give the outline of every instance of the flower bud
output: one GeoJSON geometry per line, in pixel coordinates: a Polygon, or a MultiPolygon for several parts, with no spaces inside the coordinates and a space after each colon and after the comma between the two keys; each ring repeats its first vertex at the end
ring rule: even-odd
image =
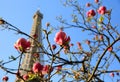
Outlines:
{"type": "Polygon", "coordinates": [[[42,73],[43,75],[49,73],[50,73],[54,70],[53,69],[50,65],[45,65],[43,68],[42,73]]]}
{"type": "Polygon", "coordinates": [[[111,75],[109,76],[114,77],[114,73],[113,72],[109,74],[111,75]]]}
{"type": "Polygon", "coordinates": [[[104,15],[105,14],[107,10],[105,6],[101,6],[101,8],[100,6],[98,10],[97,10],[99,14],[104,15]]]}
{"type": "Polygon", "coordinates": [[[36,58],[39,58],[39,53],[35,53],[32,55],[36,58]]]}
{"type": "Polygon", "coordinates": [[[68,44],[70,41],[70,37],[66,35],[66,33],[61,30],[60,31],[56,33],[54,40],[58,45],[68,45],[68,44]]]}
{"type": "Polygon", "coordinates": [[[90,3],[86,3],[86,7],[90,7],[92,5],[90,3]]]}
{"type": "Polygon", "coordinates": [[[95,3],[98,3],[99,1],[100,0],[95,0],[95,3]]]}
{"type": "Polygon", "coordinates": [[[43,67],[43,65],[42,65],[38,62],[37,62],[33,64],[33,68],[32,69],[34,73],[38,73],[42,71],[43,67]]]}
{"type": "Polygon", "coordinates": [[[88,40],[86,40],[86,44],[90,45],[90,41],[88,40]]]}
{"type": "Polygon", "coordinates": [[[54,43],[52,46],[53,51],[54,50],[56,49],[56,45],[54,43]]]}
{"type": "Polygon", "coordinates": [[[28,80],[29,77],[28,74],[24,74],[26,75],[23,75],[23,79],[26,80],[28,80]]]}
{"type": "Polygon", "coordinates": [[[8,76],[5,76],[1,79],[4,81],[8,81],[9,77],[8,79],[8,76]]]}
{"type": "Polygon", "coordinates": [[[87,12],[87,17],[92,17],[96,15],[96,12],[92,9],[87,12]]]}
{"type": "Polygon", "coordinates": [[[2,19],[0,19],[0,25],[5,24],[5,21],[2,19]]]}
{"type": "Polygon", "coordinates": [[[108,50],[110,53],[113,49],[113,47],[109,47],[108,50]]]}
{"type": "Polygon", "coordinates": [[[46,25],[48,27],[51,25],[49,24],[51,23],[47,22],[46,25]]]}
{"type": "Polygon", "coordinates": [[[82,47],[80,42],[77,42],[77,44],[78,48],[82,50],[82,47]]]}
{"type": "Polygon", "coordinates": [[[103,38],[103,35],[100,35],[100,39],[102,42],[103,38]]]}
{"type": "Polygon", "coordinates": [[[60,71],[62,68],[62,66],[60,65],[58,66],[57,67],[57,71],[60,71]]]}

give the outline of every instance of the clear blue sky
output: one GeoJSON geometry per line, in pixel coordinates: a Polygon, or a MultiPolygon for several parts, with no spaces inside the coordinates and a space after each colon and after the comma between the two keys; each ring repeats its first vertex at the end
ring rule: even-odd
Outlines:
{"type": "MultiPolygon", "coordinates": [[[[43,13],[44,17],[42,23],[43,29],[46,23],[46,22],[50,22],[53,26],[57,26],[60,25],[56,20],[56,16],[62,15],[67,19],[69,19],[70,16],[69,15],[71,11],[69,8],[64,8],[61,3],[60,0],[27,0],[1,0],[0,3],[0,17],[1,17],[12,24],[18,27],[25,32],[29,34],[30,32],[33,21],[32,18],[35,12],[39,9],[43,13]]],[[[13,34],[16,33],[11,31],[5,30],[4,31],[0,31],[0,52],[1,50],[0,56],[0,60],[2,59],[6,61],[7,59],[8,61],[8,56],[13,55],[17,56],[18,55],[16,50],[14,49],[13,45],[16,40],[21,37],[25,37],[24,36],[13,34]]],[[[120,25],[120,9],[119,11],[120,5],[120,0],[104,0],[103,4],[104,3],[108,8],[113,8],[113,22],[114,26],[116,24],[120,25]]],[[[73,36],[73,33],[79,33],[78,29],[73,32],[74,31],[69,31],[69,32],[66,30],[69,36],[70,34],[73,40],[74,38],[73,42],[79,39],[73,36]]],[[[15,76],[10,76],[12,75],[8,74],[10,79],[9,82],[14,82],[15,76]]],[[[0,80],[6,73],[1,70],[0,71],[0,80]]],[[[12,64],[7,65],[12,68],[16,67],[17,64],[16,63],[12,63],[12,64]]],[[[93,2],[95,0],[78,0],[82,3],[87,1],[91,1],[93,2]]],[[[51,40],[53,41],[52,38],[51,40]]],[[[0,81],[1,82],[1,79],[0,81]]]]}

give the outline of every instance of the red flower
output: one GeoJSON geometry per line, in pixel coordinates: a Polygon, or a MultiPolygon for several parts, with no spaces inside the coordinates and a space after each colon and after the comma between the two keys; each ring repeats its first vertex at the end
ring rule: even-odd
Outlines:
{"type": "Polygon", "coordinates": [[[98,10],[97,10],[99,14],[104,15],[106,12],[107,11],[105,6],[101,6],[101,8],[100,6],[98,10]]]}
{"type": "Polygon", "coordinates": [[[92,9],[87,12],[87,17],[92,17],[96,15],[95,11],[92,9]]]}
{"type": "Polygon", "coordinates": [[[42,73],[43,75],[49,73],[53,71],[53,68],[49,66],[51,65],[45,65],[43,68],[42,73]]]}
{"type": "Polygon", "coordinates": [[[33,68],[32,69],[34,73],[40,73],[42,71],[43,67],[43,65],[42,65],[38,62],[37,62],[33,64],[33,68]]]}
{"type": "Polygon", "coordinates": [[[65,45],[69,43],[70,41],[70,37],[69,36],[67,37],[66,33],[61,30],[60,31],[56,33],[54,40],[58,45],[65,45]]]}
{"type": "Polygon", "coordinates": [[[9,78],[8,77],[8,76],[5,76],[1,79],[6,82],[6,80],[7,82],[9,78]]]}
{"type": "Polygon", "coordinates": [[[21,38],[17,40],[17,41],[14,45],[15,48],[20,51],[24,51],[28,48],[30,47],[30,41],[25,40],[27,39],[21,38]]]}
{"type": "Polygon", "coordinates": [[[26,80],[28,80],[29,77],[28,74],[24,74],[26,75],[23,75],[23,79],[26,80]]]}

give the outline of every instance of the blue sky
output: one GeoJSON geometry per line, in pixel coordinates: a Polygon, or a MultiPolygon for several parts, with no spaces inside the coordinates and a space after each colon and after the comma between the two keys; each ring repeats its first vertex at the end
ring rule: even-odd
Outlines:
{"type": "MultiPolygon", "coordinates": [[[[43,13],[44,17],[42,21],[42,25],[44,29],[46,22],[50,22],[51,24],[52,25],[56,27],[61,24],[57,23],[56,16],[62,15],[67,19],[69,19],[70,16],[69,15],[71,11],[71,9],[69,8],[64,8],[61,3],[60,0],[27,0],[1,0],[0,3],[0,17],[1,17],[10,23],[16,26],[25,32],[29,34],[30,32],[33,21],[32,17],[33,17],[34,14],[38,9],[43,13]]],[[[0,31],[0,50],[1,51],[0,55],[0,59],[7,60],[8,60],[8,56],[13,55],[17,56],[17,53],[13,46],[14,42],[19,38],[24,36],[14,34],[16,33],[11,31],[5,30],[4,31],[0,31]]],[[[116,24],[120,25],[120,9],[119,11],[120,5],[120,1],[118,0],[114,0],[114,2],[110,0],[106,0],[102,3],[105,4],[108,8],[112,8],[113,10],[113,20],[112,22],[115,26],[116,24]]],[[[66,30],[66,32],[75,40],[71,40],[76,43],[75,41],[80,40],[73,36],[73,32],[75,35],[79,34],[79,31],[77,29],[73,31],[70,31],[66,30]]],[[[14,82],[15,77],[10,75],[10,79],[9,82],[14,82]]],[[[17,64],[15,63],[13,64],[9,64],[8,66],[13,68],[16,67],[17,64]]],[[[0,70],[0,78],[6,74],[6,73],[0,70]]],[[[83,1],[84,1],[84,4],[87,1],[91,1],[93,2],[95,0],[80,0],[82,5],[83,1]]],[[[53,41],[52,38],[51,41],[53,41]]],[[[0,81],[1,82],[1,79],[0,81]]]]}

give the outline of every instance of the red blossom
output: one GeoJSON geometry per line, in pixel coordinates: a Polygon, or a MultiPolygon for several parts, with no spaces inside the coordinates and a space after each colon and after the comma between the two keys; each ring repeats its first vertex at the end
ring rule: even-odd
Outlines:
{"type": "Polygon", "coordinates": [[[95,11],[92,9],[87,12],[87,17],[92,17],[96,15],[95,11]]]}
{"type": "Polygon", "coordinates": [[[70,41],[70,37],[69,36],[67,37],[66,33],[61,30],[60,31],[56,33],[54,40],[58,45],[65,45],[69,43],[70,41]]]}
{"type": "Polygon", "coordinates": [[[43,65],[42,65],[38,62],[37,62],[33,64],[33,68],[32,69],[34,73],[40,73],[42,71],[43,67],[43,65]]]}
{"type": "Polygon", "coordinates": [[[97,10],[99,14],[104,15],[107,11],[107,10],[105,6],[101,6],[101,8],[100,6],[98,10],[97,10]]]}
{"type": "Polygon", "coordinates": [[[15,48],[20,51],[26,51],[26,49],[30,47],[30,41],[25,40],[27,39],[21,38],[19,39],[18,39],[16,43],[14,45],[15,48]]]}

